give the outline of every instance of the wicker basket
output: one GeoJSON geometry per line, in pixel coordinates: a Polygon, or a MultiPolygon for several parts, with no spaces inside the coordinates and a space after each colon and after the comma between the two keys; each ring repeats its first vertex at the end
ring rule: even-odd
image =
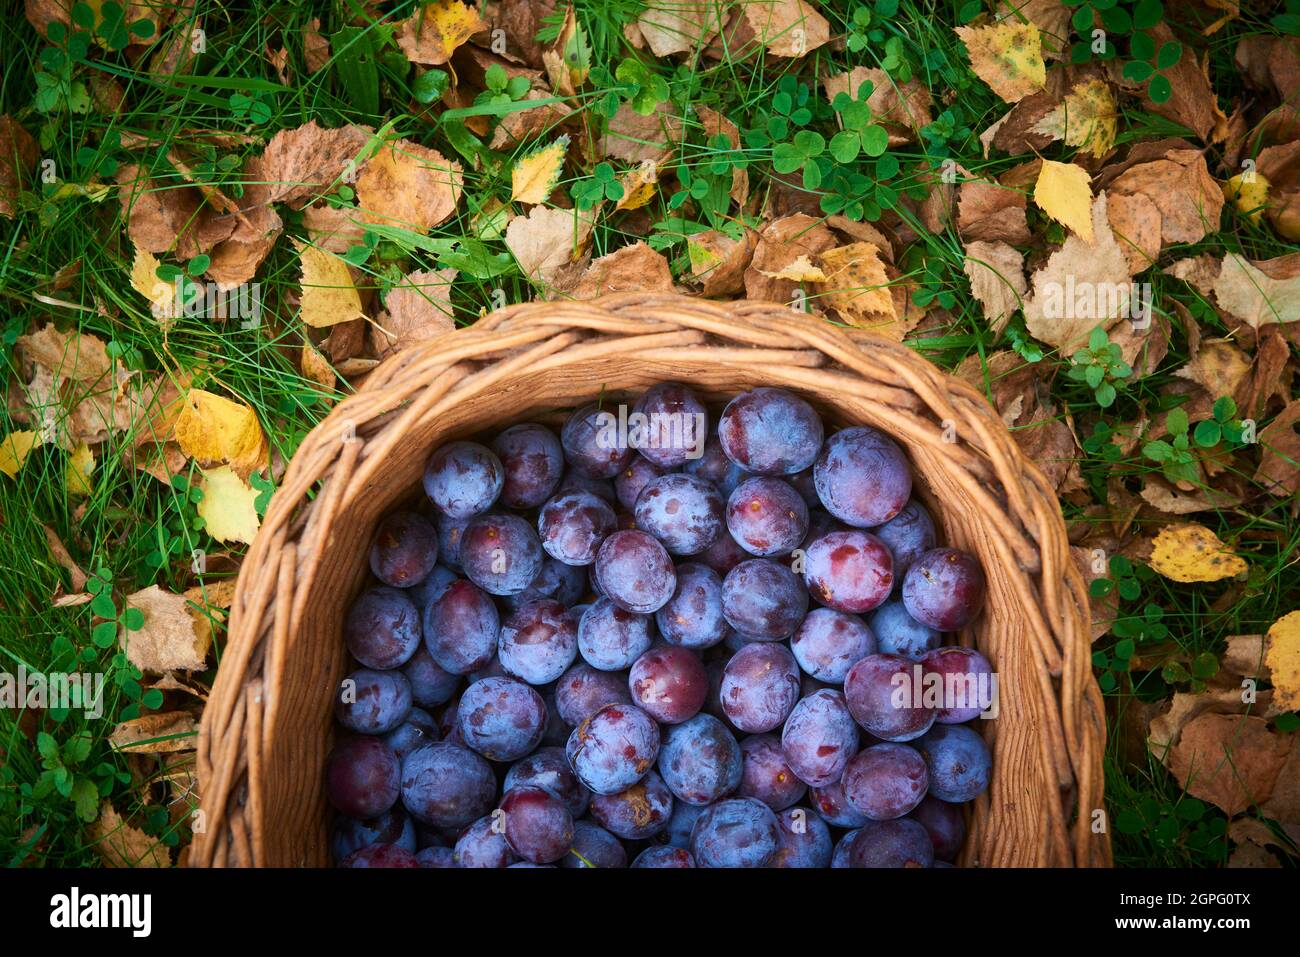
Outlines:
{"type": "Polygon", "coordinates": [[[591,302],[512,306],[389,360],[307,437],[294,457],[240,574],[218,677],[203,720],[198,755],[203,827],[191,846],[190,863],[203,866],[326,866],[328,815],[322,772],[333,737],[331,698],[348,665],[339,623],[367,576],[367,546],[376,521],[416,489],[430,450],[447,441],[609,395],[631,394],[661,380],[683,380],[711,401],[763,384],[796,390],[818,407],[830,425],[867,424],[887,431],[906,449],[946,542],[978,554],[990,582],[985,612],[960,638],[982,650],[999,673],[1000,718],[976,723],[994,751],[991,789],[974,804],[962,864],[982,866],[1097,866],[1111,863],[1108,836],[1092,832],[1093,810],[1102,807],[1103,707],[1091,673],[1085,585],[1069,557],[1064,525],[1051,485],[1022,454],[979,391],[944,374],[900,343],[837,327],[781,306],[748,302],[725,304],[657,294],[622,294],[591,302]]]}

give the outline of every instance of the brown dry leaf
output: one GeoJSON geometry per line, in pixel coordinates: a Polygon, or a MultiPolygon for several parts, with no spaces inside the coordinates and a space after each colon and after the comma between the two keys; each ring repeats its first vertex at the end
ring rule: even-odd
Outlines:
{"type": "Polygon", "coordinates": [[[204,671],[212,636],[210,621],[190,605],[185,598],[152,585],[127,597],[126,606],[139,609],[145,618],[141,629],[129,632],[122,628],[119,634],[119,641],[132,664],[143,671],[159,673],[176,670],[204,671]]]}
{"type": "Polygon", "coordinates": [[[246,166],[243,174],[247,184],[238,214],[238,222],[229,237],[216,244],[211,253],[211,261],[205,275],[226,291],[250,281],[273,247],[282,230],[282,220],[272,207],[262,159],[254,156],[246,166]]]}
{"type": "Polygon", "coordinates": [[[1070,353],[1085,343],[1092,329],[1099,325],[1108,329],[1123,316],[1128,314],[1131,286],[1127,260],[1111,232],[1107,218],[1107,196],[1103,191],[1093,203],[1092,224],[1095,240],[1090,244],[1076,235],[1069,235],[1061,247],[1031,279],[1032,294],[1024,304],[1026,328],[1038,340],[1053,346],[1063,353],[1070,353]]]}
{"type": "Polygon", "coordinates": [[[835,237],[827,227],[817,220],[801,212],[771,221],[761,230],[751,261],[743,276],[747,299],[784,303],[792,300],[798,284],[789,280],[769,278],[801,257],[812,258],[836,246],[835,237]]]}
{"type": "Polygon", "coordinates": [[[353,125],[332,129],[323,129],[313,120],[297,128],[279,131],[271,139],[261,157],[260,172],[265,178],[268,202],[282,202],[299,209],[351,178],[357,168],[356,158],[369,143],[373,132],[368,128],[353,125]]]}
{"type": "Polygon", "coordinates": [[[592,262],[570,294],[574,299],[585,300],[616,292],[639,291],[672,293],[673,283],[667,259],[642,241],[638,241],[592,262]]]}
{"type": "Polygon", "coordinates": [[[455,325],[451,303],[451,287],[458,274],[457,269],[445,269],[413,272],[404,277],[403,281],[389,290],[385,299],[386,312],[380,315],[371,334],[377,356],[381,357],[453,330],[455,325]]]}
{"type": "Polygon", "coordinates": [[[1266,646],[1264,635],[1230,635],[1226,640],[1226,648],[1220,663],[1223,670],[1229,674],[1245,677],[1253,677],[1265,681],[1269,680],[1269,671],[1265,662],[1266,646]]]}
{"type": "Polygon", "coordinates": [[[446,159],[438,152],[406,140],[387,143],[367,162],[355,186],[361,217],[368,222],[393,225],[423,234],[451,217],[455,212],[462,192],[463,178],[460,163],[446,159]]]}
{"type": "MultiPolygon", "coordinates": [[[[720,135],[725,137],[733,149],[739,149],[741,145],[739,129],[734,123],[711,108],[699,106],[697,112],[706,136],[711,139],[720,135]]],[[[732,172],[732,185],[729,194],[738,207],[743,207],[748,199],[749,193],[749,176],[747,168],[735,167],[732,172]]]]}
{"type": "Polygon", "coordinates": [[[330,42],[321,32],[321,20],[317,17],[310,20],[303,26],[303,57],[309,73],[314,74],[325,68],[329,63],[331,56],[330,42]]]}
{"type": "Polygon", "coordinates": [[[31,135],[9,115],[0,115],[0,216],[12,219],[17,211],[18,195],[27,177],[34,168],[39,157],[38,145],[31,135]]]}
{"type": "Polygon", "coordinates": [[[530,89],[523,100],[550,101],[528,109],[517,110],[502,117],[493,132],[490,147],[495,150],[506,150],[536,138],[552,130],[572,114],[572,109],[554,97],[549,91],[530,89]]]}
{"type": "Polygon", "coordinates": [[[1275,692],[1275,703],[1282,710],[1300,710],[1300,611],[1294,611],[1278,619],[1270,628],[1266,637],[1267,650],[1265,660],[1275,692]]]}
{"type": "Polygon", "coordinates": [[[701,294],[707,297],[731,296],[740,293],[744,286],[744,274],[751,261],[758,242],[758,233],[747,229],[741,239],[734,239],[721,231],[711,230],[688,237],[687,247],[692,279],[702,284],[701,294]]]}
{"type": "Polygon", "coordinates": [[[98,818],[87,829],[90,840],[105,867],[114,868],[124,867],[131,868],[166,868],[172,866],[167,848],[155,838],[127,823],[120,817],[110,802],[106,800],[101,805],[98,818]]]}
{"type": "Polygon", "coordinates": [[[659,104],[654,112],[644,117],[624,103],[609,122],[607,133],[601,138],[599,152],[603,157],[617,159],[634,164],[649,161],[661,163],[673,154],[682,137],[682,120],[671,114],[668,104],[659,104]]]}
{"type": "Polygon", "coordinates": [[[154,253],[174,252],[177,258],[184,260],[208,251],[216,242],[228,237],[236,225],[233,220],[223,223],[214,223],[210,210],[205,208],[201,194],[191,187],[168,185],[153,179],[140,166],[125,163],[116,174],[123,218],[127,221],[128,236],[134,245],[154,253]]]}
{"type": "Polygon", "coordinates": [[[183,710],[151,714],[120,723],[110,734],[109,743],[116,750],[137,753],[164,753],[191,750],[196,746],[198,727],[193,715],[183,710]]]}
{"type": "Polygon", "coordinates": [[[1268,800],[1290,750],[1289,742],[1284,736],[1272,734],[1261,717],[1212,714],[1201,715],[1183,727],[1177,744],[1170,750],[1167,765],[1177,781],[1192,795],[1212,803],[1231,817],[1268,800]]]}
{"type": "Polygon", "coordinates": [[[915,140],[919,130],[932,122],[931,109],[932,102],[929,89],[917,79],[912,79],[900,85],[881,68],[855,67],[850,72],[828,76],[823,84],[827,100],[833,103],[839,93],[844,93],[855,100],[863,83],[868,81],[873,85],[867,101],[874,122],[883,125],[888,133],[890,146],[898,146],[915,140]]]}
{"type": "Polygon", "coordinates": [[[454,0],[438,0],[428,3],[399,25],[395,37],[396,43],[410,62],[430,66],[440,66],[448,62],[454,52],[473,35],[487,28],[487,24],[480,18],[476,8],[454,0]]]}
{"type": "Polygon", "coordinates": [[[1024,274],[1024,257],[1019,251],[1004,242],[989,242],[977,241],[966,244],[963,269],[970,280],[972,294],[981,304],[983,315],[995,332],[1000,332],[1020,306],[1029,289],[1024,274]]]}
{"type": "Polygon", "coordinates": [[[1161,245],[1198,242],[1211,232],[1217,232],[1224,201],[1222,189],[1209,173],[1204,156],[1200,151],[1191,149],[1170,149],[1163,158],[1133,165],[1112,181],[1106,189],[1109,194],[1143,194],[1161,211],[1161,245]]]}
{"type": "Polygon", "coordinates": [[[1148,196],[1142,193],[1130,194],[1108,192],[1108,222],[1125,255],[1131,273],[1135,275],[1145,270],[1154,264],[1161,251],[1161,230],[1162,216],[1160,210],[1148,196]]]}
{"type": "Polygon", "coordinates": [[[1263,815],[1290,827],[1285,828],[1292,840],[1300,844],[1300,831],[1300,812],[1300,744],[1295,735],[1291,733],[1292,746],[1289,756],[1274,782],[1271,796],[1262,804],[1260,809],[1263,815]]]}
{"type": "Polygon", "coordinates": [[[1252,262],[1235,253],[1229,253],[1224,257],[1221,271],[1212,286],[1216,301],[1223,310],[1257,330],[1270,323],[1288,323],[1300,320],[1300,252],[1266,261],[1252,262]]]}
{"type": "MultiPolygon", "coordinates": [[[[1228,119],[1219,107],[1209,76],[1209,52],[1199,54],[1185,46],[1177,64],[1161,73],[1169,80],[1172,92],[1164,103],[1157,103],[1143,90],[1143,108],[1153,114],[1167,118],[1193,131],[1203,143],[1212,144],[1224,141],[1229,135],[1228,119]]],[[[1162,22],[1148,32],[1158,48],[1175,38],[1168,24],[1162,22]]]]}
{"type": "Polygon", "coordinates": [[[1282,238],[1300,242],[1300,139],[1286,144],[1269,147],[1261,151],[1257,158],[1256,185],[1263,185],[1267,201],[1255,205],[1263,205],[1263,214],[1282,238]]]}
{"type": "Polygon", "coordinates": [[[232,606],[237,586],[237,580],[233,578],[226,578],[213,581],[191,587],[184,592],[184,597],[198,605],[214,609],[228,609],[232,606]]]}
{"type": "Polygon", "coordinates": [[[1113,147],[1117,133],[1117,106],[1109,85],[1100,79],[1093,78],[1078,84],[1066,95],[1061,103],[1031,128],[1033,132],[1048,136],[1053,140],[1062,140],[1069,146],[1077,147],[1099,159],[1106,155],[1113,147]]]}
{"type": "Polygon", "coordinates": [[[48,369],[58,378],[89,382],[97,382],[111,377],[112,365],[105,343],[95,335],[76,331],[60,332],[53,323],[48,323],[33,333],[19,336],[16,341],[16,350],[24,358],[48,369]]]}
{"type": "Polygon", "coordinates": [[[1044,87],[1046,80],[1046,70],[1042,55],[1042,43],[1038,28],[1032,24],[1013,22],[1005,22],[977,27],[957,27],[955,32],[967,47],[973,71],[993,89],[1005,102],[1015,103],[1044,87]]]}
{"type": "Polygon", "coordinates": [[[303,208],[303,225],[307,230],[312,245],[332,253],[339,254],[347,252],[351,247],[363,243],[365,227],[359,223],[356,209],[349,207],[338,207],[328,204],[316,204],[303,208]]]}
{"type": "Polygon", "coordinates": [[[688,52],[707,45],[723,25],[723,5],[716,0],[649,0],[635,24],[642,38],[657,58],[688,52]]]}
{"type": "Polygon", "coordinates": [[[957,225],[959,233],[964,240],[994,243],[1002,242],[1014,245],[1027,245],[1031,238],[1026,217],[1028,195],[1022,190],[1010,189],[986,180],[970,179],[961,183],[958,189],[957,208],[957,225]]]}
{"type": "Polygon", "coordinates": [[[1198,351],[1190,361],[1175,371],[1174,375],[1187,379],[1203,387],[1211,397],[1236,396],[1251,369],[1250,357],[1227,339],[1210,339],[1202,342],[1198,351]]]}
{"type": "Polygon", "coordinates": [[[1248,566],[1244,559],[1230,551],[1210,529],[1198,524],[1187,523],[1165,526],[1155,537],[1150,564],[1153,570],[1169,580],[1187,583],[1220,581],[1244,573],[1248,566]]]}
{"type": "Polygon", "coordinates": [[[1111,342],[1120,346],[1124,360],[1132,369],[1131,380],[1135,381],[1153,373],[1167,355],[1172,324],[1167,317],[1150,308],[1150,303],[1142,307],[1146,311],[1145,322],[1131,320],[1120,323],[1111,330],[1111,342]]]}
{"type": "Polygon", "coordinates": [[[82,591],[88,579],[87,575],[75,561],[60,538],[54,530],[47,525],[42,525],[48,548],[58,565],[69,572],[72,592],[76,593],[82,591]]]}
{"type": "Polygon", "coordinates": [[[184,453],[203,465],[228,464],[243,477],[267,463],[268,443],[256,414],[247,404],[199,389],[189,389],[173,427],[173,435],[184,453]]]}
{"type": "Polygon", "coordinates": [[[1228,492],[1211,488],[1196,488],[1189,491],[1177,488],[1158,474],[1149,474],[1143,478],[1143,486],[1140,492],[1142,499],[1163,513],[1177,515],[1192,514],[1203,511],[1219,511],[1241,505],[1241,498],[1228,492]]]}
{"type": "Polygon", "coordinates": [[[1300,490],[1300,434],[1296,431],[1300,423],[1300,399],[1288,404],[1269,425],[1259,433],[1258,440],[1263,449],[1259,466],[1252,479],[1253,482],[1264,487],[1272,494],[1278,496],[1296,495],[1300,490]]]}
{"type": "Polygon", "coordinates": [[[764,46],[770,55],[791,58],[801,58],[830,40],[830,25],[806,0],[741,0],[727,32],[727,49],[743,56],[756,44],[764,46]]]}
{"type": "Polygon", "coordinates": [[[1170,749],[1178,744],[1183,728],[1193,720],[1205,713],[1217,714],[1242,715],[1251,710],[1262,710],[1267,714],[1269,710],[1266,698],[1271,700],[1271,692],[1260,692],[1253,706],[1244,701],[1241,687],[1213,688],[1198,694],[1175,692],[1165,713],[1151,720],[1149,729],[1148,748],[1155,757],[1167,766],[1170,749]]]}
{"type": "Polygon", "coordinates": [[[526,276],[545,285],[550,285],[561,269],[577,258],[590,235],[594,220],[575,211],[536,206],[526,215],[515,216],[506,227],[505,243],[526,276]]]}

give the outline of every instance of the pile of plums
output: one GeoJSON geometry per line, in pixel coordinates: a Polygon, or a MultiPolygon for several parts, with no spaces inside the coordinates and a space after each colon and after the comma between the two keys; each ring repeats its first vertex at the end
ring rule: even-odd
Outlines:
{"type": "Polygon", "coordinates": [[[965,838],[962,806],[987,788],[991,754],[970,722],[988,709],[992,669],[977,651],[943,643],[981,612],[986,578],[971,554],[938,545],[933,517],[912,495],[912,473],[900,446],[875,428],[847,427],[828,435],[814,407],[788,390],[761,387],[734,397],[716,417],[685,384],[661,382],[627,407],[591,404],[570,414],[558,435],[539,423],[518,424],[482,441],[454,441],[435,450],[423,475],[426,502],[382,520],[368,555],[375,581],[353,603],[342,627],[355,667],[338,690],[335,715],[343,732],[327,763],[327,792],[336,814],[331,852],[344,867],[948,867],[965,838]]]}

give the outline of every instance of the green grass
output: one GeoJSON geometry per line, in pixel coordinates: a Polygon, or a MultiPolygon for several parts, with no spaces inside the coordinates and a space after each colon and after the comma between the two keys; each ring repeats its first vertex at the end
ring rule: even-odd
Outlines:
{"type": "MultiPolygon", "coordinates": [[[[18,220],[0,220],[0,293],[6,305],[0,358],[10,394],[21,396],[15,338],[48,322],[101,337],[133,372],[181,377],[239,396],[255,409],[278,458],[287,459],[332,399],[299,373],[292,358],[303,333],[286,296],[297,289],[297,258],[283,237],[259,271],[268,320],[256,329],[186,317],[164,335],[129,282],[130,251],[115,191],[87,196],[88,184],[112,182],[111,163],[155,161],[164,187],[184,182],[160,159],[173,147],[208,160],[211,182],[238,196],[241,163],[279,129],[353,122],[390,130],[458,158],[465,168],[465,198],[456,215],[421,243],[398,231],[380,235],[360,261],[368,282],[382,292],[411,270],[461,264],[452,305],[465,325],[496,302],[529,300],[535,292],[494,237],[481,244],[496,266],[468,266],[451,244],[471,236],[473,211],[509,198],[511,166],[530,147],[495,153],[468,129],[476,113],[494,123],[512,107],[499,101],[429,120],[415,116],[419,92],[414,75],[391,41],[391,24],[412,8],[401,3],[384,22],[344,29],[352,3],[322,5],[323,30],[335,40],[329,67],[308,75],[298,39],[309,15],[305,4],[254,0],[238,8],[198,3],[207,45],[195,75],[151,75],[148,59],[101,51],[72,68],[71,82],[112,78],[125,92],[120,112],[37,109],[37,72],[50,73],[46,41],[18,16],[0,21],[0,109],[33,132],[64,186],[29,184],[18,220]],[[282,85],[262,51],[287,45],[293,82],[282,85]],[[252,145],[211,149],[201,131],[247,135],[252,145]],[[137,135],[158,145],[132,155],[112,144],[137,135]],[[70,285],[53,292],[55,273],[79,263],[70,285]]],[[[0,863],[95,864],[86,821],[99,800],[111,800],[124,816],[177,847],[189,840],[186,815],[168,811],[169,789],[106,744],[115,724],[161,705],[115,648],[95,646],[91,605],[52,608],[52,598],[72,586],[47,549],[45,526],[58,535],[84,570],[102,575],[119,612],[123,597],[152,583],[177,592],[199,583],[189,566],[192,550],[225,553],[203,530],[191,489],[197,469],[168,486],[143,475],[124,456],[136,437],[125,431],[97,447],[93,495],[79,500],[65,491],[66,452],[49,444],[35,451],[14,481],[0,475],[0,670],[99,671],[107,676],[105,715],[93,721],[77,710],[33,714],[0,709],[0,863]],[[38,731],[69,753],[47,761],[68,771],[48,774],[36,744],[38,731]]],[[[714,184],[704,195],[674,206],[670,184],[647,207],[649,231],[631,229],[632,218],[605,217],[592,236],[596,256],[645,237],[680,272],[688,268],[687,237],[698,231],[759,225],[724,201],[732,165],[747,166],[754,195],[801,180],[772,170],[773,148],[792,141],[797,124],[771,136],[780,96],[807,94],[808,128],[831,138],[836,128],[820,79],[859,64],[912,75],[933,90],[935,121],[920,142],[889,150],[902,169],[885,178],[873,161],[861,161],[867,184],[822,183],[819,189],[846,202],[889,199],[878,180],[900,193],[920,183],[914,162],[954,160],[976,175],[997,176],[1033,157],[983,156],[977,135],[1008,109],[971,71],[951,27],[976,15],[977,5],[907,1],[863,30],[853,24],[854,3],[818,3],[835,36],[857,30],[867,43],[860,51],[821,47],[801,60],[731,55],[685,63],[646,60],[679,117],[686,106],[714,108],[741,127],[742,143],[736,151],[707,141],[695,112],[683,117],[688,135],[674,173],[714,184]]],[[[1214,603],[1232,583],[1187,588],[1148,574],[1119,610],[1139,652],[1163,664],[1142,672],[1108,669],[1121,635],[1101,639],[1099,674],[1116,676],[1106,698],[1115,723],[1128,707],[1194,688],[1197,658],[1221,654],[1226,636],[1264,632],[1300,590],[1296,556],[1300,529],[1289,503],[1263,496],[1240,508],[1195,516],[1248,556],[1251,578],[1224,608],[1214,603]]],[[[1041,363],[1060,417],[1070,413],[1080,440],[1170,406],[1165,392],[1190,350],[1173,302],[1191,311],[1206,339],[1228,331],[1211,306],[1183,283],[1150,271],[1161,315],[1174,320],[1168,355],[1156,372],[1138,381],[1120,381],[1116,403],[1102,410],[1087,385],[1067,377],[1069,359],[1035,347],[1017,318],[1005,335],[993,334],[969,293],[956,234],[928,232],[913,207],[897,204],[898,219],[919,237],[898,265],[923,301],[948,311],[951,321],[910,341],[944,369],[1015,346],[1041,363]]],[[[1118,863],[1217,867],[1226,855],[1218,811],[1184,796],[1166,772],[1146,754],[1121,754],[1114,734],[1107,755],[1107,792],[1118,863]]],[[[592,83],[569,101],[589,141],[629,90],[616,65],[637,55],[622,30],[643,8],[634,0],[596,0],[579,4],[578,18],[591,48],[592,83]]],[[[1131,485],[1160,467],[1137,448],[1126,454],[1099,440],[1080,459],[1086,489],[1061,503],[1071,522],[1098,523],[1112,476],[1131,485]]],[[[1240,251],[1257,260],[1281,255],[1295,248],[1228,209],[1223,229],[1182,253],[1240,251]]],[[[1224,105],[1243,91],[1232,56],[1241,37],[1276,28],[1249,13],[1209,38],[1210,71],[1224,105]]],[[[1185,132],[1129,103],[1120,118],[1121,144],[1185,132]]],[[[559,184],[568,190],[591,179],[593,166],[569,162],[559,184]]],[[[212,564],[207,584],[234,573],[237,552],[212,564]]],[[[288,236],[302,235],[299,214],[282,209],[288,236]]],[[[20,428],[10,409],[0,432],[20,428]]],[[[559,19],[550,18],[542,35],[554,37],[559,19]]],[[[1056,143],[1044,155],[1069,158],[1056,143]]],[[[169,691],[164,708],[184,704],[169,691]]],[[[214,616],[218,651],[224,634],[214,616]]]]}

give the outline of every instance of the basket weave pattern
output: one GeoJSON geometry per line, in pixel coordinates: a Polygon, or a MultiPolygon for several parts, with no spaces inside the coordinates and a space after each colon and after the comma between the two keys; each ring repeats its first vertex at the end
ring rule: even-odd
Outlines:
{"type": "Polygon", "coordinates": [[[239,576],[218,676],[202,722],[198,754],[202,816],[189,861],[200,866],[328,865],[328,820],[322,770],[333,739],[332,693],[348,668],[340,621],[366,577],[368,544],[377,519],[413,494],[431,450],[446,441],[609,396],[618,399],[667,379],[687,382],[710,403],[763,384],[796,390],[816,406],[832,427],[865,423],[887,432],[904,447],[914,466],[919,494],[932,509],[945,543],[974,552],[982,562],[990,585],[985,611],[959,638],[984,652],[999,675],[1000,717],[975,723],[994,751],[993,783],[973,805],[962,864],[985,866],[1103,866],[1111,863],[1108,838],[1091,830],[1092,810],[1102,807],[1103,706],[1091,672],[1085,583],[1073,564],[1054,491],[1034,464],[1026,460],[981,393],[945,374],[901,344],[839,327],[774,304],[723,303],[638,292],[581,303],[541,303],[509,307],[390,359],[304,439],[287,470],[239,576]]]}

